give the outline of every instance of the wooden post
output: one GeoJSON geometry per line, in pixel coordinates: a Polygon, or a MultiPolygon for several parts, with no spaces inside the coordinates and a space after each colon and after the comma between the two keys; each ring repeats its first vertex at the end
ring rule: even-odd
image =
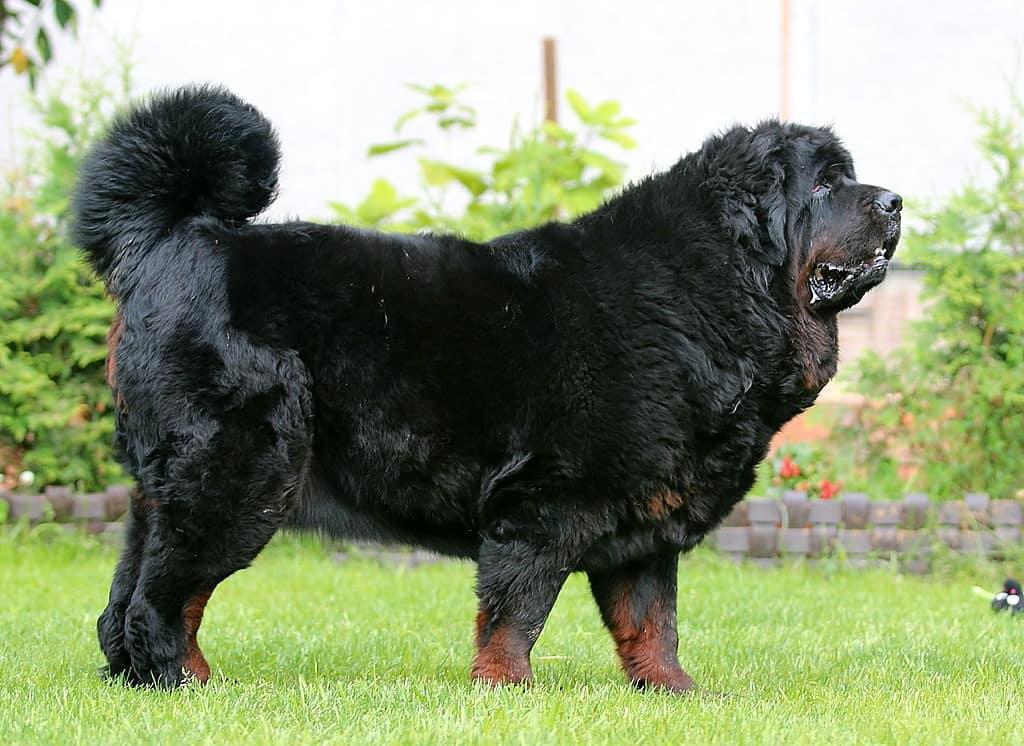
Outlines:
{"type": "Polygon", "coordinates": [[[781,0],[780,57],[780,65],[779,114],[780,120],[788,120],[790,115],[790,36],[791,0],[781,0]]]}
{"type": "Polygon", "coordinates": [[[545,121],[558,122],[557,60],[556,42],[553,37],[544,37],[542,42],[543,50],[544,91],[545,99],[545,121]]]}

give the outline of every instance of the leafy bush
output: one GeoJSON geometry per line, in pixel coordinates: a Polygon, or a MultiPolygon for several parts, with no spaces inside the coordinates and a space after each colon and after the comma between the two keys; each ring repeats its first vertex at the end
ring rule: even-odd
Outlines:
{"type": "Polygon", "coordinates": [[[53,483],[72,484],[81,489],[98,489],[123,476],[111,453],[113,423],[111,398],[104,379],[105,337],[114,311],[102,288],[65,236],[69,196],[79,162],[88,144],[100,133],[113,105],[126,99],[127,79],[118,93],[98,83],[81,82],[65,98],[58,94],[35,100],[42,127],[33,147],[0,186],[0,320],[0,461],[6,486],[13,486],[24,469],[32,474],[22,481],[39,486],[53,483]]]}
{"type": "MultiPolygon", "coordinates": [[[[382,178],[374,182],[367,196],[355,207],[336,202],[330,204],[336,218],[356,225],[389,230],[412,231],[424,229],[454,232],[479,240],[553,220],[569,218],[595,208],[610,190],[622,184],[625,166],[597,148],[599,143],[626,150],[636,145],[626,132],[635,121],[622,115],[619,103],[607,100],[591,107],[577,92],[569,91],[565,97],[580,124],[579,131],[548,121],[524,131],[513,125],[507,147],[479,147],[477,153],[484,162],[483,168],[471,168],[423,155],[431,151],[427,139],[414,136],[370,146],[369,158],[417,150],[422,191],[418,196],[400,195],[394,185],[382,178]],[[452,209],[453,195],[460,208],[452,209]],[[448,192],[453,186],[459,194],[448,192]]],[[[414,121],[431,120],[435,130],[449,135],[472,130],[476,125],[476,111],[458,99],[463,87],[409,86],[427,101],[402,115],[395,124],[395,134],[403,134],[414,121]]]]}
{"type": "Polygon", "coordinates": [[[926,490],[936,497],[958,498],[964,491],[986,490],[996,497],[1013,497],[1024,489],[1024,217],[1024,101],[1017,98],[1007,115],[985,110],[978,115],[982,133],[978,143],[992,174],[990,186],[969,185],[923,216],[923,228],[908,232],[901,255],[924,268],[924,295],[928,303],[926,318],[914,326],[909,343],[889,360],[868,354],[855,366],[854,386],[867,400],[835,435],[838,447],[850,450],[866,477],[902,474],[909,488],[926,490]]]}

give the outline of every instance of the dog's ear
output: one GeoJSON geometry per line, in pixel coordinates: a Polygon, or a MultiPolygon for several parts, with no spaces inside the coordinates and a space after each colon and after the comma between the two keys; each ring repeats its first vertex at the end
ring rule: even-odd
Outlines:
{"type": "Polygon", "coordinates": [[[783,266],[788,254],[788,205],[786,191],[786,171],[784,165],[784,140],[776,133],[777,126],[753,133],[740,128],[734,129],[715,145],[715,151],[709,154],[708,170],[709,176],[703,185],[718,195],[720,219],[735,241],[753,257],[771,266],[783,266]]]}
{"type": "Polygon", "coordinates": [[[769,175],[763,174],[756,180],[741,185],[733,181],[722,185],[720,205],[722,209],[721,220],[736,242],[749,253],[769,265],[780,266],[784,263],[788,254],[787,226],[788,212],[787,198],[783,187],[784,179],[781,173],[769,175]]]}
{"type": "Polygon", "coordinates": [[[784,187],[784,178],[780,172],[775,182],[761,194],[758,201],[758,221],[761,228],[760,252],[765,262],[774,266],[781,266],[785,261],[788,254],[788,204],[784,187]]]}

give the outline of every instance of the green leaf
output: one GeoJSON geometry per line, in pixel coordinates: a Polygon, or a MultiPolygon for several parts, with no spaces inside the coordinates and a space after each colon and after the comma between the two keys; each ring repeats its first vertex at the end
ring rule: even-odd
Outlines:
{"type": "Polygon", "coordinates": [[[598,152],[590,150],[586,150],[579,153],[579,157],[582,163],[597,170],[606,178],[613,182],[617,183],[621,182],[624,172],[624,164],[617,162],[598,152]]]}
{"type": "Polygon", "coordinates": [[[450,165],[448,167],[455,179],[471,193],[475,197],[482,194],[487,190],[488,186],[483,176],[479,172],[450,165]]]}
{"type": "Polygon", "coordinates": [[[571,144],[576,141],[576,135],[562,126],[555,122],[549,121],[544,121],[541,126],[543,131],[549,138],[561,141],[562,143],[571,144]]]}
{"type": "MultiPolygon", "coordinates": [[[[73,113],[70,107],[64,102],[56,100],[44,114],[44,121],[47,126],[60,130],[69,135],[74,135],[75,127],[73,113]]],[[[65,151],[62,156],[72,159],[72,156],[65,151]]]]}
{"type": "Polygon", "coordinates": [[[368,196],[349,214],[354,218],[353,222],[370,227],[375,227],[395,217],[400,211],[415,204],[416,200],[412,198],[403,198],[399,196],[394,186],[385,179],[378,179],[373,182],[368,196]]]}
{"type": "Polygon", "coordinates": [[[408,111],[399,116],[394,125],[393,129],[395,133],[400,132],[403,127],[409,122],[423,114],[425,110],[421,108],[408,111]]]}
{"type": "Polygon", "coordinates": [[[580,94],[573,89],[568,89],[565,94],[565,98],[576,115],[582,122],[587,123],[591,122],[592,113],[590,108],[580,94]]]}
{"type": "Polygon", "coordinates": [[[425,142],[421,139],[415,138],[371,145],[367,152],[368,157],[374,157],[404,149],[414,145],[419,145],[425,142]]]}
{"type": "Polygon", "coordinates": [[[615,143],[628,150],[634,149],[637,145],[636,141],[630,136],[622,132],[616,131],[604,131],[599,134],[602,138],[615,143]]]}
{"type": "Polygon", "coordinates": [[[425,158],[420,158],[419,161],[422,176],[426,184],[438,187],[447,185],[454,181],[455,177],[450,168],[445,164],[425,158]]]}
{"type": "Polygon", "coordinates": [[[72,6],[65,0],[55,0],[54,12],[58,23],[61,28],[66,28],[69,22],[73,20],[75,16],[75,12],[72,6]]]}
{"type": "Polygon", "coordinates": [[[599,123],[609,124],[613,122],[615,117],[621,111],[621,106],[617,101],[609,100],[600,103],[592,112],[593,119],[599,123]]]}
{"type": "Polygon", "coordinates": [[[454,126],[457,126],[463,129],[468,129],[475,126],[475,120],[471,118],[462,116],[447,116],[438,118],[438,125],[443,129],[447,130],[454,126]]]}
{"type": "Polygon", "coordinates": [[[44,28],[40,27],[37,32],[35,40],[37,50],[39,51],[42,60],[45,64],[50,61],[52,57],[52,52],[49,38],[47,33],[44,28]]]}
{"type": "Polygon", "coordinates": [[[595,209],[602,202],[604,195],[604,190],[599,188],[579,188],[565,193],[562,198],[563,203],[568,213],[567,217],[572,217],[595,209]]]}

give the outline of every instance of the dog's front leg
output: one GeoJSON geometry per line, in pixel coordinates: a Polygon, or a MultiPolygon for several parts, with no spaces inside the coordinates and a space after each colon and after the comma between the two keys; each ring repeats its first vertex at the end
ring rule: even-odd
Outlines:
{"type": "Polygon", "coordinates": [[[593,594],[605,623],[614,638],[624,671],[634,685],[641,688],[659,688],[682,693],[693,688],[694,682],[680,666],[677,656],[678,639],[676,613],[678,554],[672,553],[653,557],[613,569],[588,573],[593,594]]]}
{"type": "Polygon", "coordinates": [[[525,683],[533,679],[529,656],[569,571],[567,562],[558,553],[520,540],[500,541],[487,539],[481,547],[477,585],[479,604],[476,635],[476,654],[471,674],[474,679],[496,685],[525,683]]]}

